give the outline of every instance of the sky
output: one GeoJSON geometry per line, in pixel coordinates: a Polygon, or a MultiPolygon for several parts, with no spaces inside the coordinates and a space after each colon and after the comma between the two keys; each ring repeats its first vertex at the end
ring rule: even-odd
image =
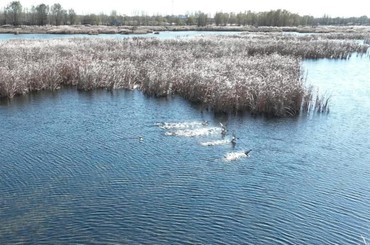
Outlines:
{"type": "MultiPolygon", "coordinates": [[[[200,11],[213,15],[216,11],[231,12],[238,12],[250,10],[254,12],[266,11],[280,9],[285,9],[293,13],[297,13],[301,15],[311,15],[319,18],[325,14],[331,17],[349,17],[354,16],[359,17],[365,15],[370,16],[370,0],[340,0],[336,1],[322,0],[308,0],[304,1],[292,0],[216,0],[212,1],[196,0],[112,0],[96,1],[60,0],[19,0],[24,8],[35,6],[41,3],[49,5],[56,3],[60,3],[64,9],[73,9],[79,14],[101,13],[110,14],[114,9],[120,14],[131,15],[144,13],[150,15],[185,14],[200,11]]],[[[4,7],[9,4],[12,0],[0,0],[0,8],[4,7]]]]}

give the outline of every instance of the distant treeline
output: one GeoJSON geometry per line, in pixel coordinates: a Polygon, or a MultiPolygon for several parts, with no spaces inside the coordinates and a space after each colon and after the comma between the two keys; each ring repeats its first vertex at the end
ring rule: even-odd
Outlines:
{"type": "Polygon", "coordinates": [[[167,16],[139,14],[130,16],[117,14],[117,11],[112,11],[110,15],[104,14],[97,14],[79,15],[72,9],[64,9],[58,2],[50,6],[42,3],[36,6],[29,8],[23,8],[22,4],[18,1],[12,1],[4,9],[0,10],[0,25],[12,25],[16,26],[21,25],[75,25],[80,24],[85,25],[140,26],[183,25],[196,25],[200,26],[213,25],[221,26],[232,25],[247,26],[245,25],[256,26],[305,26],[328,25],[370,25],[370,20],[367,16],[344,18],[339,17],[333,18],[326,15],[322,17],[318,18],[306,15],[302,16],[285,10],[274,10],[266,12],[259,12],[257,13],[249,11],[234,13],[217,12],[213,17],[202,12],[185,15],[167,15],[167,16]]]}

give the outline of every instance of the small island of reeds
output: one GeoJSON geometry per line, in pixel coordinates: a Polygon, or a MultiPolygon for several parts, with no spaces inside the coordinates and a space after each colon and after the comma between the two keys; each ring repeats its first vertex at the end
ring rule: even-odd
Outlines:
{"type": "Polygon", "coordinates": [[[326,111],[328,99],[318,99],[313,87],[306,83],[301,63],[303,59],[333,58],[348,59],[353,53],[366,54],[369,45],[348,41],[333,41],[328,38],[289,36],[278,34],[260,34],[256,35],[246,35],[188,38],[165,40],[152,38],[103,39],[99,38],[52,40],[14,40],[2,42],[0,48],[0,97],[11,97],[41,90],[56,90],[64,86],[74,86],[80,90],[89,90],[98,88],[115,89],[138,89],[148,95],[160,97],[178,95],[194,103],[198,103],[207,108],[219,112],[234,112],[245,111],[256,114],[280,117],[295,116],[311,110],[326,111]]]}

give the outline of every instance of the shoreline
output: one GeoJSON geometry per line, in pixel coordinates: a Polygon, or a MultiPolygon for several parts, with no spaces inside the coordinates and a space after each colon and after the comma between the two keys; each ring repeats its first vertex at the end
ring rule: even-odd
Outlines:
{"type": "Polygon", "coordinates": [[[212,25],[203,27],[193,26],[105,26],[99,25],[95,26],[89,25],[74,25],[52,26],[49,25],[45,26],[18,26],[4,25],[0,27],[0,34],[86,34],[90,35],[109,34],[121,34],[125,35],[134,34],[143,34],[164,32],[169,31],[173,32],[180,31],[191,31],[236,32],[250,32],[254,33],[259,32],[263,33],[270,32],[280,32],[305,33],[340,33],[357,34],[370,35],[370,26],[324,26],[310,27],[306,26],[298,27],[271,27],[263,26],[259,27],[249,26],[216,26],[212,25]]]}

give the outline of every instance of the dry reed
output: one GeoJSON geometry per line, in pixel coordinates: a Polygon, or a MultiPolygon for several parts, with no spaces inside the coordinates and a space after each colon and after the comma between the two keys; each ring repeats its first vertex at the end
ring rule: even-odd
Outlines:
{"type": "MultiPolygon", "coordinates": [[[[274,38],[266,39],[245,37],[209,37],[205,38],[163,40],[138,38],[118,40],[104,39],[27,40],[13,40],[0,43],[0,97],[9,97],[39,90],[55,90],[65,86],[75,86],[83,91],[98,88],[116,89],[120,88],[129,89],[140,88],[145,94],[157,96],[179,95],[193,102],[200,103],[216,111],[248,111],[252,113],[283,117],[296,115],[303,111],[309,111],[314,103],[311,87],[306,86],[302,75],[301,58],[336,57],[348,57],[355,47],[343,43],[313,42],[288,38],[284,39],[274,38]]],[[[317,100],[316,105],[321,102],[318,111],[328,110],[327,99],[317,100]]]]}

